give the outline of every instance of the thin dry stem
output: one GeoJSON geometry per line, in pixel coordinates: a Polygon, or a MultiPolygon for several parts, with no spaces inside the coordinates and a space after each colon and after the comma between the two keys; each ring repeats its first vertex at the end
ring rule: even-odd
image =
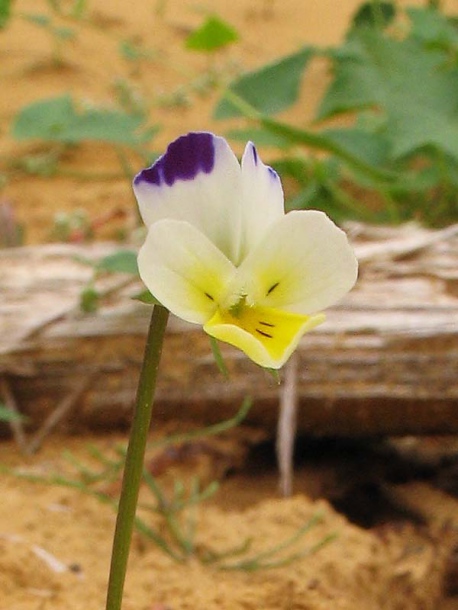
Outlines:
{"type": "Polygon", "coordinates": [[[75,408],[83,394],[88,390],[100,369],[95,369],[89,373],[86,377],[82,379],[72,391],[64,397],[46,419],[26,447],[26,453],[30,455],[36,453],[45,439],[66,416],[75,408]]]}
{"type": "Polygon", "coordinates": [[[280,393],[280,410],[277,431],[277,456],[280,474],[280,491],[283,496],[289,496],[292,494],[293,482],[293,464],[294,444],[296,432],[296,419],[298,398],[297,383],[297,379],[299,358],[296,351],[290,358],[285,367],[285,377],[280,393]]]}

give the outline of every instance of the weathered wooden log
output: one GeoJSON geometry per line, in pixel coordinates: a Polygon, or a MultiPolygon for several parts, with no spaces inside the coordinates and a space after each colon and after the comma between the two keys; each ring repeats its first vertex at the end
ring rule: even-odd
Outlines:
{"type": "MultiPolygon", "coordinates": [[[[351,225],[349,231],[361,264],[359,281],[355,289],[339,305],[328,312],[326,322],[304,338],[299,349],[299,431],[322,435],[360,435],[458,433],[458,226],[432,232],[410,224],[398,229],[351,225]]],[[[48,245],[11,249],[0,251],[0,370],[21,412],[28,416],[31,426],[38,426],[86,377],[95,376],[67,420],[67,426],[116,427],[129,423],[150,312],[150,308],[130,298],[142,289],[139,283],[122,274],[96,278],[95,285],[104,296],[97,312],[85,315],[79,307],[81,291],[93,278],[93,268],[86,263],[118,250],[120,245],[106,243],[90,245],[48,245]]],[[[277,418],[279,387],[274,379],[231,346],[221,346],[231,377],[226,381],[216,369],[208,339],[200,328],[172,318],[167,334],[157,396],[156,417],[190,419],[199,422],[213,422],[233,414],[244,397],[250,395],[254,403],[248,420],[274,432],[277,418]]]]}

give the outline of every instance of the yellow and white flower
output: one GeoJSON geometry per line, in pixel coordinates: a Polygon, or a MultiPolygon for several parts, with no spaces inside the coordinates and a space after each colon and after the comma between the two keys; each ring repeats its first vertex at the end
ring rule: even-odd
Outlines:
{"type": "Polygon", "coordinates": [[[262,163],[253,144],[248,142],[240,164],[225,140],[206,131],[184,135],[170,144],[166,152],[155,164],[139,173],[134,180],[134,190],[142,217],[148,229],[147,237],[139,253],[138,264],[141,278],[154,297],[175,315],[189,322],[200,324],[209,335],[240,348],[258,365],[278,369],[284,364],[297,346],[303,334],[324,320],[322,310],[335,303],[353,287],[357,276],[357,261],[344,233],[322,212],[313,210],[284,212],[282,187],[277,172],[262,163]]]}

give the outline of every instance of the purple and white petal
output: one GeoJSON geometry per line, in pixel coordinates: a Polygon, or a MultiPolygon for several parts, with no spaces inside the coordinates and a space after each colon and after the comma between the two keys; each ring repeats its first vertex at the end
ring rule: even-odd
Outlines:
{"type": "Polygon", "coordinates": [[[335,225],[323,212],[308,210],[290,212],[272,225],[258,246],[251,251],[239,269],[229,289],[230,291],[247,295],[247,302],[252,302],[259,306],[275,308],[302,314],[310,314],[321,311],[337,302],[352,288],[357,278],[358,264],[352,249],[344,232],[335,225]]]}
{"type": "Polygon", "coordinates": [[[273,169],[262,162],[253,143],[249,142],[246,147],[241,161],[243,192],[243,218],[242,222],[243,228],[241,252],[242,260],[247,254],[260,240],[272,224],[284,215],[284,197],[281,182],[278,175],[273,169]]]}
{"type": "Polygon", "coordinates": [[[230,260],[237,262],[240,245],[242,190],[241,168],[236,157],[224,139],[207,132],[193,132],[179,138],[170,144],[165,154],[161,157],[149,168],[143,170],[135,177],[133,186],[143,220],[148,227],[154,223],[166,218],[187,221],[208,237],[230,260]]]}

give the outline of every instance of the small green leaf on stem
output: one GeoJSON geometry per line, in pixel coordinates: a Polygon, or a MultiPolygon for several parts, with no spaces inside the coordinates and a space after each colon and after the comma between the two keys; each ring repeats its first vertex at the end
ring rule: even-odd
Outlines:
{"type": "Polygon", "coordinates": [[[152,305],[160,305],[160,302],[153,296],[149,290],[145,290],[137,294],[132,297],[135,300],[137,300],[145,304],[152,305]]]}
{"type": "Polygon", "coordinates": [[[134,275],[138,275],[137,256],[137,252],[129,250],[122,250],[106,256],[97,262],[96,269],[99,271],[104,271],[112,273],[125,273],[134,275]]]}
{"type": "MultiPolygon", "coordinates": [[[[229,92],[234,93],[241,102],[245,102],[256,111],[268,115],[277,113],[290,107],[298,98],[301,80],[305,69],[314,52],[311,47],[304,47],[297,52],[282,58],[255,71],[245,74],[229,86],[229,92]]],[[[216,119],[225,119],[246,114],[232,98],[226,94],[217,106],[214,115],[216,119]]]]}
{"type": "Polygon", "coordinates": [[[220,350],[218,341],[213,337],[209,336],[211,346],[214,358],[218,368],[221,373],[226,379],[229,378],[229,373],[222,355],[220,350]]]}
{"type": "Polygon", "coordinates": [[[211,52],[226,46],[238,40],[239,37],[237,31],[230,25],[217,16],[209,16],[203,24],[203,25],[191,33],[186,40],[186,47],[193,50],[211,52]]]}
{"type": "Polygon", "coordinates": [[[14,411],[5,405],[0,402],[0,421],[7,422],[12,422],[23,421],[27,418],[21,414],[14,411]]]}
{"type": "Polygon", "coordinates": [[[88,313],[94,313],[98,309],[100,298],[99,292],[92,286],[88,286],[82,290],[80,296],[80,307],[83,312],[88,313]]]}

